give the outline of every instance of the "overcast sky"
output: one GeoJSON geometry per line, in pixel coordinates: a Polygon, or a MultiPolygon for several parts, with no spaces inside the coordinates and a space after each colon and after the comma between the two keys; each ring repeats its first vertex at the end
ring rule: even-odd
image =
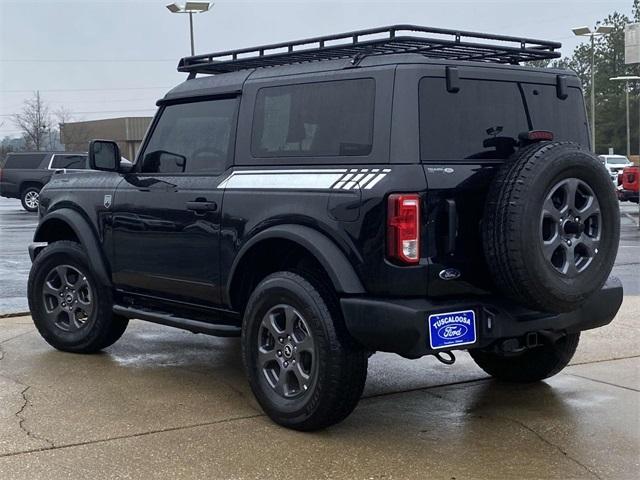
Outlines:
{"type": "MultiPolygon", "coordinates": [[[[145,116],[154,114],[156,100],[168,89],[186,78],[176,71],[177,59],[189,53],[188,19],[186,15],[171,14],[164,6],[171,0],[98,1],[94,0],[68,1],[59,0],[23,1],[0,0],[0,137],[19,134],[10,116],[20,110],[24,100],[38,89],[53,111],[63,105],[79,120],[125,116],[145,116]]],[[[563,54],[570,53],[580,40],[571,35],[571,27],[593,24],[615,10],[631,15],[632,0],[505,0],[394,1],[390,0],[344,1],[305,0],[273,1],[218,0],[211,11],[194,17],[197,54],[398,23],[409,23],[531,37],[563,42],[563,54]]]]}

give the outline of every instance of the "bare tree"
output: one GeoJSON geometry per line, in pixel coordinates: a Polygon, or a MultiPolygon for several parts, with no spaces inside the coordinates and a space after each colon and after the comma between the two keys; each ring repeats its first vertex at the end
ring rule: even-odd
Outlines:
{"type": "Polygon", "coordinates": [[[26,141],[30,148],[33,148],[38,151],[42,149],[49,141],[51,119],[50,118],[48,106],[43,101],[38,91],[36,91],[31,99],[25,100],[22,112],[14,115],[14,122],[21,130],[26,141]]]}
{"type": "Polygon", "coordinates": [[[74,115],[70,110],[63,106],[62,106],[54,111],[54,115],[57,121],[58,125],[64,124],[70,122],[74,119],[74,115]]]}

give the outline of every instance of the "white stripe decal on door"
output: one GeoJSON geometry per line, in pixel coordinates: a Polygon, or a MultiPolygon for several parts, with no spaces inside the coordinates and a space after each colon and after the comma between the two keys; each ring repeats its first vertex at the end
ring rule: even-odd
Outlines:
{"type": "Polygon", "coordinates": [[[260,170],[241,170],[233,172],[216,187],[220,189],[330,189],[347,190],[361,188],[370,189],[387,175],[392,169],[383,169],[381,174],[379,169],[320,169],[304,169],[270,170],[262,169],[260,170]]]}

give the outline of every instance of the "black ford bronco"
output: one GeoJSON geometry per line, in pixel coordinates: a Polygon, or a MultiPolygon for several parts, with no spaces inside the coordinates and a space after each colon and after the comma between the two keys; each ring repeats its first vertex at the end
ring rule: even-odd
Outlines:
{"type": "Polygon", "coordinates": [[[121,165],[116,143],[95,139],[89,149],[90,166],[100,172],[54,178],[40,193],[40,223],[29,249],[33,264],[29,280],[29,303],[37,329],[52,346],[65,351],[87,353],[110,347],[124,332],[130,319],[141,319],[205,334],[241,337],[243,360],[252,390],[266,413],[278,424],[310,431],[342,421],[355,408],[365,385],[368,358],[375,351],[394,352],[410,359],[433,354],[446,364],[455,361],[453,350],[467,350],[480,367],[498,379],[517,382],[537,381],[558,373],[573,358],[581,331],[609,324],[622,304],[622,284],[610,276],[619,240],[619,207],[605,170],[589,149],[589,135],[580,83],[573,72],[530,67],[526,62],[557,57],[558,43],[404,25],[184,58],[177,69],[190,77],[157,102],[159,108],[134,165],[121,165]]]}

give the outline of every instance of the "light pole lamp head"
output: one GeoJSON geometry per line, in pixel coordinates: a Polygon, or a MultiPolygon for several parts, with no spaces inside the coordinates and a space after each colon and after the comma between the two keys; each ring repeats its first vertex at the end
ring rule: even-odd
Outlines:
{"type": "Polygon", "coordinates": [[[598,26],[595,33],[601,35],[605,35],[611,33],[614,29],[614,27],[609,25],[601,25],[599,26],[598,26]]]}
{"type": "Polygon", "coordinates": [[[170,12],[175,13],[202,13],[208,11],[213,6],[213,2],[186,2],[184,5],[176,3],[166,5],[166,7],[170,12]]]}
{"type": "Polygon", "coordinates": [[[572,29],[574,35],[579,36],[587,36],[592,34],[590,33],[592,33],[590,28],[586,26],[582,27],[577,27],[572,29]]]}
{"type": "Polygon", "coordinates": [[[212,7],[212,3],[208,2],[191,2],[187,1],[184,8],[186,12],[197,13],[203,13],[207,11],[212,7]]]}

